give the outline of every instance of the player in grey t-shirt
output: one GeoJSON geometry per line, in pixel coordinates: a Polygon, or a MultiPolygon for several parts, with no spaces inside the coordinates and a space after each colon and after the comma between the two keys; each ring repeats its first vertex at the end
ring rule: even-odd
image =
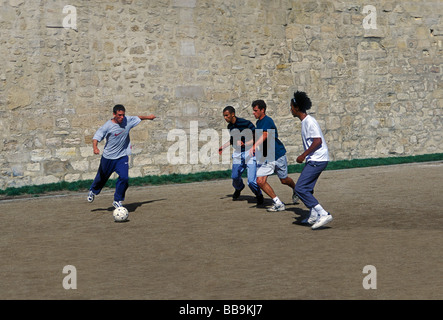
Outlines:
{"type": "Polygon", "coordinates": [[[88,202],[93,202],[96,195],[98,195],[114,171],[119,175],[116,185],[113,204],[115,208],[123,206],[121,202],[125,200],[125,194],[128,187],[129,178],[128,173],[129,169],[128,160],[128,155],[131,154],[131,146],[129,134],[130,130],[139,124],[143,120],[152,120],[156,118],[154,115],[144,116],[125,116],[125,107],[122,105],[114,105],[113,112],[114,117],[106,122],[103,126],[98,129],[93,138],[93,150],[94,154],[100,154],[98,147],[99,142],[106,138],[106,143],[100,163],[97,174],[90,188],[87,198],[88,202]]]}

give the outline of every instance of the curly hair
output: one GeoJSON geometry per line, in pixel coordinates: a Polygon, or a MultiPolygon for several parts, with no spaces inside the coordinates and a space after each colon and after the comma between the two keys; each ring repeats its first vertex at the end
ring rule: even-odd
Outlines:
{"type": "Polygon", "coordinates": [[[291,104],[299,107],[300,111],[305,112],[311,108],[312,104],[311,100],[310,99],[305,92],[299,91],[298,91],[294,93],[294,97],[291,100],[291,104]]]}

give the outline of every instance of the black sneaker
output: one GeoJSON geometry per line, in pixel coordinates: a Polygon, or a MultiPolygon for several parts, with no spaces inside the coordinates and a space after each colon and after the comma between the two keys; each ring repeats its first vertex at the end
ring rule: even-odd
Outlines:
{"type": "Polygon", "coordinates": [[[243,188],[238,190],[235,190],[235,191],[232,197],[234,201],[235,200],[238,199],[242,190],[244,189],[244,185],[243,188]]]}
{"type": "Polygon", "coordinates": [[[262,194],[261,194],[256,197],[257,201],[257,205],[263,205],[264,203],[264,198],[262,194]]]}

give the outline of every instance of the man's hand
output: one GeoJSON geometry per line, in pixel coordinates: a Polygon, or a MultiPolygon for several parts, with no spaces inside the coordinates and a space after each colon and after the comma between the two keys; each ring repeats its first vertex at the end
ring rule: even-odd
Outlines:
{"type": "Polygon", "coordinates": [[[100,151],[98,147],[98,140],[95,140],[94,138],[92,145],[93,143],[93,151],[95,155],[96,153],[96,155],[100,154],[100,151]]]}
{"type": "Polygon", "coordinates": [[[299,163],[303,163],[305,159],[305,156],[303,155],[301,155],[297,157],[296,162],[299,163]]]}
{"type": "Polygon", "coordinates": [[[251,145],[253,146],[249,149],[249,156],[252,157],[255,155],[255,145],[251,145]]]}
{"type": "Polygon", "coordinates": [[[310,147],[301,155],[297,157],[296,162],[299,163],[303,163],[306,157],[307,156],[311,154],[315,151],[320,147],[322,143],[322,139],[320,138],[313,138],[313,141],[310,147]]]}

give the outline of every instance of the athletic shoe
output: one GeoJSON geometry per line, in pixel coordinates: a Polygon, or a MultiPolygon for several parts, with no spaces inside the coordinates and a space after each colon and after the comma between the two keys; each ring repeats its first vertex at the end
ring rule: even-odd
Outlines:
{"type": "Polygon", "coordinates": [[[300,202],[300,200],[296,193],[294,191],[292,198],[293,204],[299,204],[300,202]]]}
{"type": "Polygon", "coordinates": [[[238,199],[242,190],[244,189],[244,185],[242,188],[238,190],[236,189],[232,197],[234,201],[235,200],[238,199]]]}
{"type": "Polygon", "coordinates": [[[123,207],[122,203],[120,202],[122,201],[113,201],[113,206],[117,209],[119,207],[123,207]]]}
{"type": "Polygon", "coordinates": [[[312,225],[315,224],[318,218],[318,215],[316,211],[312,209],[311,210],[310,216],[302,220],[303,225],[304,224],[308,224],[312,225]]]}
{"type": "Polygon", "coordinates": [[[268,212],[273,212],[284,211],[285,209],[285,205],[283,203],[279,204],[275,204],[274,202],[274,205],[272,207],[267,209],[268,212]]]}
{"type": "Polygon", "coordinates": [[[317,221],[312,227],[312,229],[316,229],[325,225],[333,220],[332,216],[329,212],[327,215],[323,215],[319,217],[317,221]]]}
{"type": "Polygon", "coordinates": [[[91,203],[94,201],[96,195],[90,190],[87,197],[87,201],[91,203]]]}
{"type": "Polygon", "coordinates": [[[256,197],[257,201],[257,205],[263,205],[264,201],[264,198],[262,194],[261,194],[257,196],[256,197]]]}

